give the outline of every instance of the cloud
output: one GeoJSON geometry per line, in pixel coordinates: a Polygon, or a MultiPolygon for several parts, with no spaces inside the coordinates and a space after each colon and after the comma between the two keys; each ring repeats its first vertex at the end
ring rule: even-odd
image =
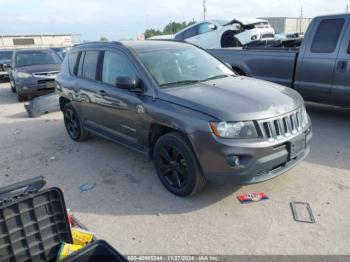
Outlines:
{"type": "MultiPolygon", "coordinates": [[[[178,0],[174,1],[154,0],[64,0],[57,1],[47,0],[14,0],[8,1],[0,0],[1,5],[0,14],[2,27],[0,34],[25,33],[75,33],[82,34],[82,39],[97,39],[103,35],[111,39],[128,38],[134,38],[148,28],[162,29],[169,21],[189,21],[193,19],[199,22],[202,18],[202,0],[178,0]]],[[[333,13],[340,13],[345,11],[347,0],[335,0],[331,1],[319,0],[264,0],[207,0],[207,18],[213,18],[229,19],[236,18],[250,18],[272,16],[299,16],[300,5],[304,7],[304,17],[313,17],[317,15],[333,13]]]]}

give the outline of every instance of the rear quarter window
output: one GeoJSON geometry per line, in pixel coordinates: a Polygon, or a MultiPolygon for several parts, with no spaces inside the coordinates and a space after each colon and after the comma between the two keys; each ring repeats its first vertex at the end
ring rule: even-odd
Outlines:
{"type": "Polygon", "coordinates": [[[68,57],[68,65],[70,74],[77,75],[78,71],[78,65],[77,61],[78,61],[79,52],[72,52],[74,53],[70,53],[68,57]]]}
{"type": "Polygon", "coordinates": [[[340,35],[342,31],[345,21],[344,19],[328,19],[321,21],[321,22],[318,27],[313,40],[311,48],[311,52],[314,53],[332,53],[335,51],[339,38],[340,35]]]}

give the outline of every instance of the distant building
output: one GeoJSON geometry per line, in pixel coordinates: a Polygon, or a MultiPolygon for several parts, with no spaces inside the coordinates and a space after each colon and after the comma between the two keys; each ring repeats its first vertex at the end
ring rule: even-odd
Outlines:
{"type": "Polygon", "coordinates": [[[55,35],[0,35],[0,49],[5,49],[24,48],[47,47],[64,47],[73,45],[73,35],[69,34],[59,34],[55,35]]]}
{"type": "Polygon", "coordinates": [[[301,33],[305,33],[312,19],[313,18],[308,18],[288,17],[262,17],[264,18],[259,18],[262,19],[267,20],[274,29],[276,33],[293,32],[301,33]]]}

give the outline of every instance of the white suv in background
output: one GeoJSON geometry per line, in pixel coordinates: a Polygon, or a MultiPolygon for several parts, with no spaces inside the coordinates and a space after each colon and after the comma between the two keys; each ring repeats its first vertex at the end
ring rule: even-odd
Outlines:
{"type": "Polygon", "coordinates": [[[218,20],[210,20],[197,23],[186,28],[179,32],[174,36],[174,40],[181,41],[185,41],[194,44],[203,48],[211,48],[234,47],[242,46],[256,40],[273,40],[275,32],[274,30],[266,20],[256,19],[252,19],[240,20],[234,19],[230,21],[218,20]]]}

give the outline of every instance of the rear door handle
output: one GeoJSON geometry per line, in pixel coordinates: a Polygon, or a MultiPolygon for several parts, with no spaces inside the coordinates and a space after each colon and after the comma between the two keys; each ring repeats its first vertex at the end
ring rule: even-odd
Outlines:
{"type": "Polygon", "coordinates": [[[337,64],[337,71],[340,72],[345,72],[347,68],[347,61],[338,61],[337,64]]]}

